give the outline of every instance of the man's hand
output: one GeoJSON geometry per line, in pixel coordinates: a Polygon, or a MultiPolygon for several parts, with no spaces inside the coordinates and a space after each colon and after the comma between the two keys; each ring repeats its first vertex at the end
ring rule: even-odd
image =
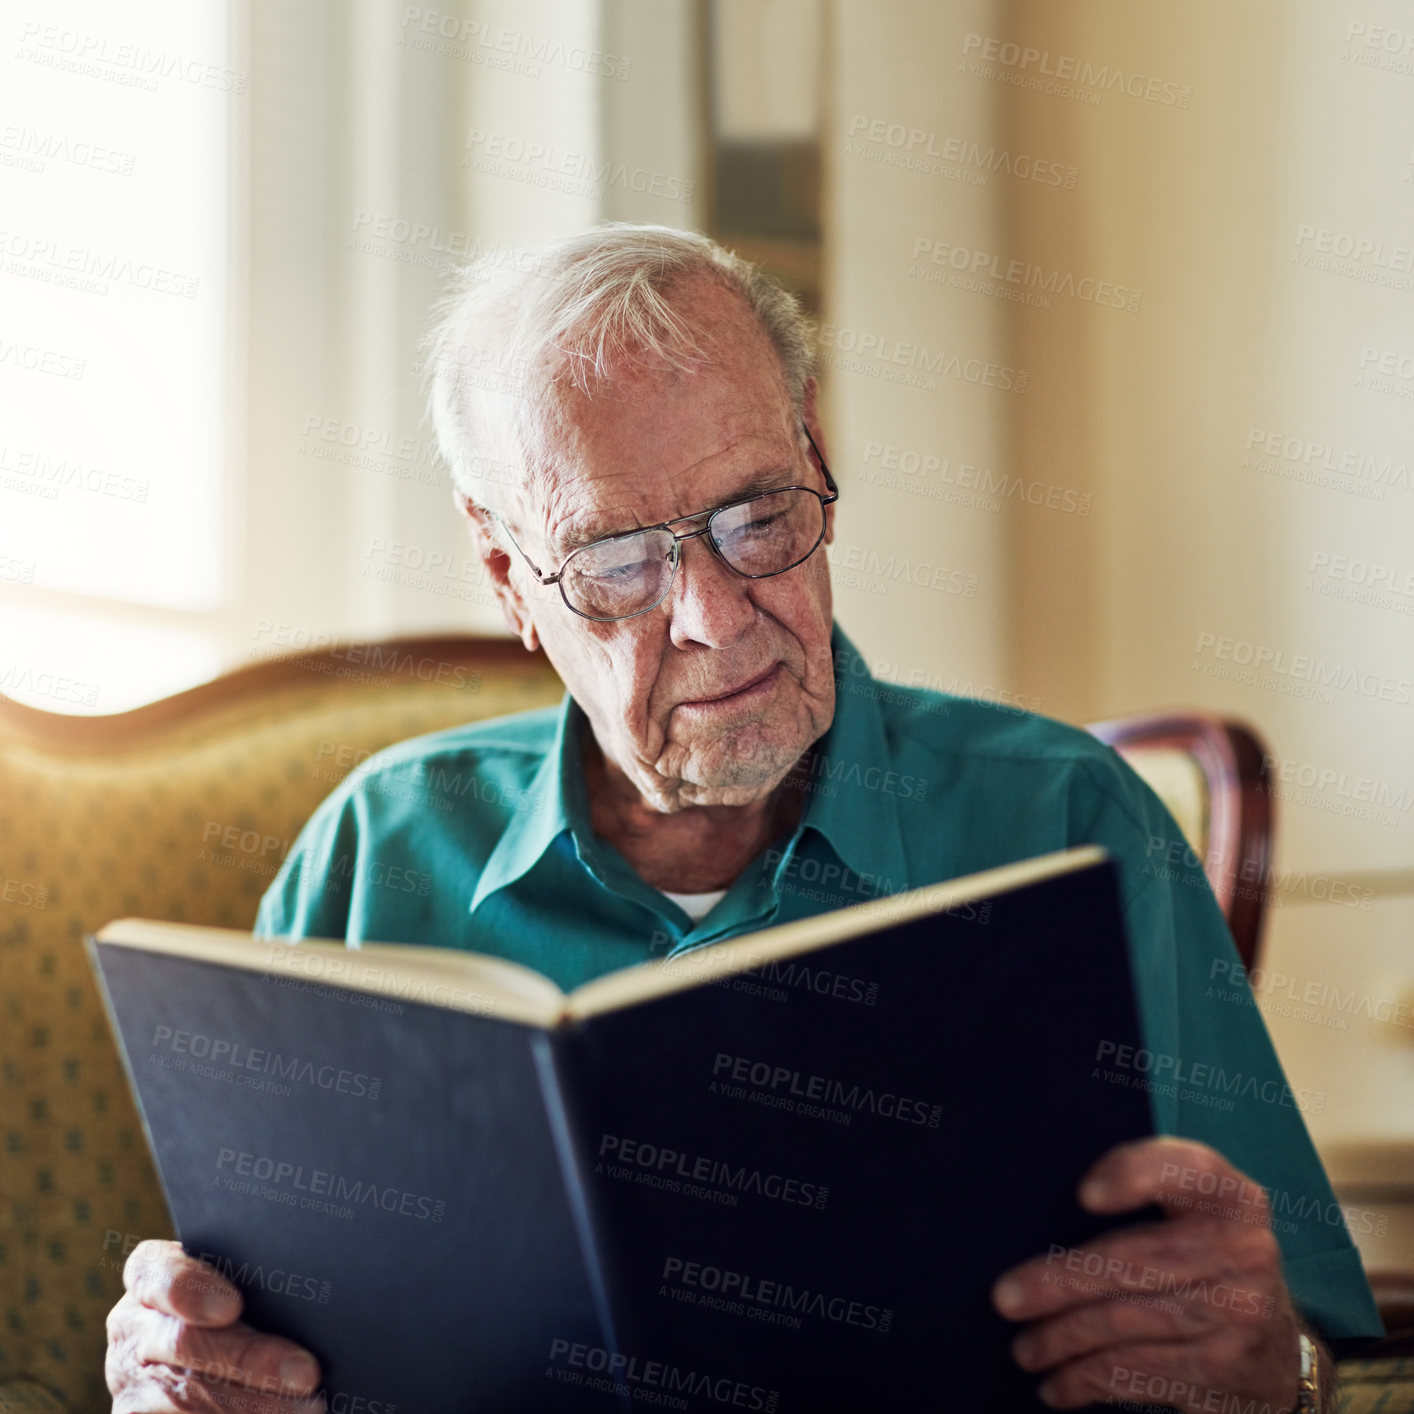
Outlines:
{"type": "Polygon", "coordinates": [[[236,1288],[208,1265],[185,1255],[177,1242],[147,1240],[138,1245],[124,1265],[125,1294],[109,1314],[106,1375],[115,1414],[163,1414],[230,1410],[232,1414],[319,1414],[325,1403],[316,1393],[321,1373],[313,1356],[288,1340],[258,1333],[239,1320],[243,1300],[236,1288]]]}
{"type": "Polygon", "coordinates": [[[1074,1408],[1098,1401],[1131,1400],[1158,1406],[1229,1407],[1222,1395],[1275,1412],[1295,1407],[1300,1369],[1300,1323],[1284,1284],[1280,1249],[1270,1230],[1267,1194],[1205,1144],[1172,1138],[1155,1138],[1115,1147],[1091,1168],[1080,1185],[1079,1200],[1091,1213],[1118,1214],[1158,1203],[1166,1219],[1113,1232],[1080,1249],[1056,1248],[1005,1273],[993,1287],[993,1303],[1006,1318],[1027,1323],[1014,1342],[1013,1355],[1025,1370],[1046,1374],[1038,1393],[1053,1408],[1074,1408]]]}

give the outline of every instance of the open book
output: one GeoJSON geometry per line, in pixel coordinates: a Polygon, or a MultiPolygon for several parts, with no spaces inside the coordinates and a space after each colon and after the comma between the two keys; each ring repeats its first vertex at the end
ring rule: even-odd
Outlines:
{"type": "Polygon", "coordinates": [[[261,940],[230,931],[124,919],[97,933],[92,953],[181,1241],[243,1288],[248,1322],[306,1345],[323,1362],[330,1408],[373,1414],[664,1407],[685,1410],[1042,1409],[1007,1350],[1013,1330],[990,1309],[989,1286],[1007,1266],[1081,1242],[1107,1225],[1076,1205],[1079,1176],[1112,1145],[1152,1132],[1146,1093],[1113,1083],[1104,1059],[1141,1042],[1112,863],[1087,847],[845,909],[605,976],[569,994],[515,963],[447,949],[261,940]]]}

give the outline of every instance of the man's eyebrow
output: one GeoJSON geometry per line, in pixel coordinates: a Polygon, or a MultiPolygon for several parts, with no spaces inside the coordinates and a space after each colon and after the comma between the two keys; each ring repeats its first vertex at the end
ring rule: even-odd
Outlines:
{"type": "MultiPolygon", "coordinates": [[[[620,521],[596,517],[577,524],[571,521],[562,537],[562,559],[594,542],[646,528],[647,524],[625,526],[620,521]]],[[[762,493],[800,483],[794,464],[757,471],[731,492],[711,506],[699,508],[703,511],[714,510],[762,493]]],[[[647,523],[657,525],[661,522],[647,523]]]]}

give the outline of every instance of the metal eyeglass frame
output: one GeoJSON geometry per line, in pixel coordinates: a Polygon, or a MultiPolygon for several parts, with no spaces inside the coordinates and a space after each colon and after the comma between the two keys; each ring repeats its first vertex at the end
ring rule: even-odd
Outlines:
{"type": "Polygon", "coordinates": [[[562,602],[573,613],[594,622],[616,622],[650,612],[666,600],[674,587],[683,541],[707,535],[710,549],[729,570],[743,578],[758,579],[774,577],[798,566],[813,555],[823,541],[826,527],[823,508],[839,500],[840,492],[803,419],[801,427],[818,461],[828,489],[826,496],[812,488],[795,485],[776,487],[728,504],[661,523],[602,537],[572,551],[554,574],[546,575],[540,570],[515,540],[503,517],[489,508],[484,508],[487,514],[505,529],[507,537],[520,554],[539,584],[545,587],[560,584],[562,602]],[[598,545],[657,530],[668,530],[673,536],[672,573],[663,594],[649,606],[626,615],[598,616],[585,613],[569,602],[562,580],[566,567],[575,556],[598,545]],[[820,535],[807,553],[783,569],[762,575],[750,575],[735,568],[722,554],[708,532],[716,515],[766,497],[793,490],[807,491],[821,501],[822,519],[820,535]],[[700,528],[679,534],[671,529],[674,525],[703,518],[707,518],[700,528]]]}

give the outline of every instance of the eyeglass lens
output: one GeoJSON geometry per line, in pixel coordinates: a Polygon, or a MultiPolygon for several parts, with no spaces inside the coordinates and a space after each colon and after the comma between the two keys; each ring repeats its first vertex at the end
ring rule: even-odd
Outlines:
{"type": "MultiPolygon", "coordinates": [[[[592,544],[575,553],[563,568],[561,584],[567,603],[579,613],[598,619],[628,617],[654,607],[670,590],[675,567],[675,538],[669,530],[655,529],[592,544]]],[[[822,499],[810,489],[792,488],[721,508],[710,517],[707,530],[718,552],[733,569],[748,577],[766,577],[782,573],[809,557],[824,535],[825,520],[822,499]]]]}

